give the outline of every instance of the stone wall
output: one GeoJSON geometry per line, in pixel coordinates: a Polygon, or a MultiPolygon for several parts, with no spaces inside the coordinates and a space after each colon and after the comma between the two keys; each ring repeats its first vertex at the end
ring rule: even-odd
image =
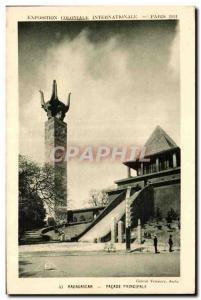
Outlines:
{"type": "Polygon", "coordinates": [[[133,215],[132,222],[132,227],[136,227],[138,224],[138,219],[140,219],[142,225],[146,223],[154,214],[154,191],[152,187],[150,186],[149,188],[144,191],[144,193],[140,194],[139,195],[131,208],[132,214],[133,215]]]}
{"type": "Polygon", "coordinates": [[[167,216],[167,212],[172,208],[178,213],[180,214],[180,184],[178,183],[179,184],[175,184],[160,186],[154,188],[154,203],[155,211],[157,207],[159,208],[163,218],[164,218],[167,216]]]}

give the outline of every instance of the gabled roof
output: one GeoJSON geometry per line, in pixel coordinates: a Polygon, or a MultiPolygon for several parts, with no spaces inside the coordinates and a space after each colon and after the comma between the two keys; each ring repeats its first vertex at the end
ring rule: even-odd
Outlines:
{"type": "Polygon", "coordinates": [[[159,126],[157,126],[147,141],[144,146],[146,155],[151,155],[174,148],[178,147],[176,144],[164,130],[159,126]]]}

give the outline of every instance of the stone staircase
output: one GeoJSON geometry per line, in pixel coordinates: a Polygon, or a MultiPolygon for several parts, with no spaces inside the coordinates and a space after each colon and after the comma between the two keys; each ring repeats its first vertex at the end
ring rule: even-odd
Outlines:
{"type": "MultiPolygon", "coordinates": [[[[69,224],[66,226],[59,229],[65,234],[63,242],[64,241],[70,242],[73,238],[75,238],[91,223],[83,223],[79,224],[73,223],[75,224],[69,224]]],[[[62,237],[58,234],[60,233],[53,231],[55,230],[50,230],[52,231],[49,231],[44,235],[48,236],[50,241],[61,241],[62,239],[62,237]]]]}
{"type": "Polygon", "coordinates": [[[40,235],[41,231],[42,230],[33,230],[29,231],[25,231],[25,232],[20,240],[20,244],[35,244],[44,242],[44,240],[42,236],[40,235]]]}

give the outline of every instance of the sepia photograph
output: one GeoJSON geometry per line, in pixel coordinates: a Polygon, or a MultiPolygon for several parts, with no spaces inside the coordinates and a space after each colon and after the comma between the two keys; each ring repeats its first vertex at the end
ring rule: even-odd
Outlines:
{"type": "Polygon", "coordinates": [[[58,22],[18,22],[19,51],[19,77],[20,135],[19,173],[19,277],[83,276],[179,276],[180,228],[180,144],[179,136],[180,126],[179,43],[179,22],[172,20],[164,21],[58,22]]]}
{"type": "MultiPolygon", "coordinates": [[[[67,9],[62,15],[38,13],[26,8],[25,19],[19,18],[16,24],[16,52],[18,107],[17,129],[16,170],[16,223],[17,274],[18,280],[25,279],[91,279],[136,279],[115,287],[116,294],[126,293],[123,288],[130,289],[129,293],[146,293],[148,281],[152,284],[177,284],[181,279],[181,254],[183,250],[182,231],[186,224],[183,220],[187,211],[182,209],[183,199],[181,181],[185,153],[186,149],[182,141],[183,125],[181,90],[182,62],[181,49],[181,21],[176,12],[167,15],[144,12],[140,18],[133,8],[127,13],[86,14],[70,14],[67,9]]],[[[88,292],[93,288],[93,284],[83,282],[78,284],[88,292]]],[[[73,284],[68,283],[67,293],[74,293],[73,284]]],[[[104,287],[108,293],[112,292],[109,281],[104,287]]],[[[59,288],[64,292],[63,282],[59,288]]],[[[100,283],[95,289],[101,289],[100,283]]]]}

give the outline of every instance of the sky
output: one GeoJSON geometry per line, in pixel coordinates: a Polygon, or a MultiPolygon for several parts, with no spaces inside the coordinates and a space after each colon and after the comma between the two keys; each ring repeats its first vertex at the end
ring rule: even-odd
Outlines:
{"type": "MultiPolygon", "coordinates": [[[[120,146],[127,145],[143,145],[157,125],[161,126],[172,138],[180,146],[180,99],[179,56],[179,24],[174,20],[167,21],[156,21],[60,22],[18,22],[19,83],[20,131],[20,154],[25,155],[40,163],[44,163],[44,123],[47,119],[45,112],[41,109],[39,89],[43,89],[46,101],[50,99],[53,79],[57,81],[59,99],[66,103],[68,93],[72,92],[70,108],[65,119],[68,127],[67,145],[77,145],[83,147],[90,145],[96,147],[100,145],[120,146]]],[[[87,207],[90,190],[95,189],[100,190],[114,186],[114,181],[127,177],[126,167],[119,161],[113,162],[106,160],[99,162],[81,162],[73,160],[68,163],[68,189],[71,208],[87,207]]]]}

